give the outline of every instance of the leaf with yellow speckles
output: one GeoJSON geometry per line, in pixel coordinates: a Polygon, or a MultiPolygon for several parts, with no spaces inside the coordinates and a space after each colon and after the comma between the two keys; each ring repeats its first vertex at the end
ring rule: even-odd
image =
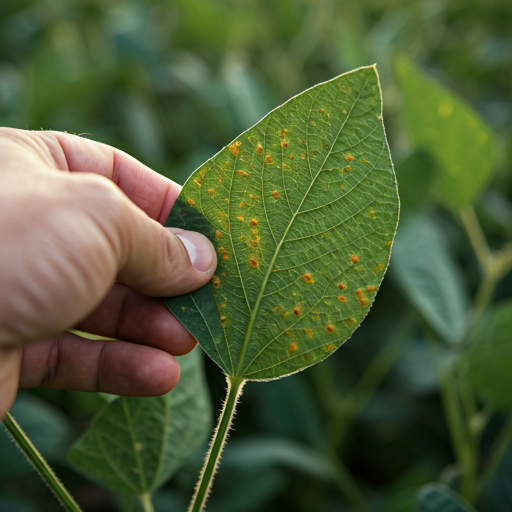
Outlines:
{"type": "Polygon", "coordinates": [[[167,221],[167,225],[201,232],[207,235],[217,250],[219,264],[214,279],[204,287],[185,296],[164,299],[170,310],[197,339],[203,348],[228,376],[248,380],[268,380],[291,374],[323,360],[348,339],[367,314],[387,267],[398,219],[399,205],[396,183],[382,121],[381,93],[376,69],[372,66],[358,69],[311,88],[274,110],[199,168],[187,181],[167,221]]]}
{"type": "Polygon", "coordinates": [[[439,167],[433,186],[436,193],[444,203],[455,210],[473,203],[482,191],[492,175],[495,151],[492,133],[486,122],[465,102],[441,84],[432,79],[404,57],[398,61],[397,72],[403,93],[405,118],[413,143],[419,148],[427,150],[434,158],[439,167]]]}

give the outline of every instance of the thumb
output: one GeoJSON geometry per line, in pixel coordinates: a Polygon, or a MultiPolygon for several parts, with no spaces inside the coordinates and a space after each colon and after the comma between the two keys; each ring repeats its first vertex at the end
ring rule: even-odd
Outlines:
{"type": "Polygon", "coordinates": [[[147,295],[158,296],[169,296],[180,295],[196,289],[207,283],[212,277],[217,264],[217,259],[214,248],[208,239],[200,233],[174,228],[165,228],[140,212],[141,219],[140,223],[134,225],[125,235],[126,240],[121,245],[125,248],[120,258],[120,265],[117,281],[147,295]]]}
{"type": "Polygon", "coordinates": [[[96,194],[98,208],[89,209],[108,238],[114,249],[117,262],[117,281],[146,295],[159,296],[171,296],[183,294],[201,287],[211,279],[217,264],[217,257],[211,242],[200,233],[174,228],[166,228],[156,221],[150,218],[123,194],[116,186],[108,186],[111,194],[109,200],[100,200],[96,194]],[[102,214],[105,204],[111,215],[102,214]]]}

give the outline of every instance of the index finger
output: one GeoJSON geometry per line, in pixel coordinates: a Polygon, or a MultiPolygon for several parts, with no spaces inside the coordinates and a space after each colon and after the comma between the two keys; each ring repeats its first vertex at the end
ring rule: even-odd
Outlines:
{"type": "Polygon", "coordinates": [[[61,132],[43,131],[45,132],[31,132],[42,139],[49,149],[59,169],[68,170],[72,172],[86,172],[99,174],[113,181],[130,199],[134,203],[150,217],[163,224],[181,190],[181,186],[154,171],[126,153],[110,146],[74,135],[61,132]]]}

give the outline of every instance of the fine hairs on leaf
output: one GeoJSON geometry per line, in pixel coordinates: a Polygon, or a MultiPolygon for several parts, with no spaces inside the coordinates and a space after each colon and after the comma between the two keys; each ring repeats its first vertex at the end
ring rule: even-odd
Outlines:
{"type": "Polygon", "coordinates": [[[196,338],[207,354],[218,364],[230,382],[227,397],[190,510],[196,512],[202,510],[240,391],[245,380],[266,381],[290,375],[325,359],[349,338],[367,314],[387,268],[399,214],[398,192],[382,120],[382,98],[376,67],[370,65],[342,75],[305,91],[274,110],[195,171],[187,181],[165,225],[201,232],[208,237],[216,249],[219,263],[213,280],[202,288],[184,296],[165,298],[164,302],[175,316],[196,338]]]}

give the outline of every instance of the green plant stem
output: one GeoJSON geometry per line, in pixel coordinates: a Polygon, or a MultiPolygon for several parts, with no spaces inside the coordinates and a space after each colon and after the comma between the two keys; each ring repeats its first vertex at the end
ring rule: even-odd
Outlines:
{"type": "Polygon", "coordinates": [[[79,506],[62,484],[41,454],[35,447],[12,416],[7,412],[3,422],[5,427],[29,462],[32,464],[43,480],[50,488],[64,507],[66,509],[71,512],[82,512],[79,506]]]}
{"type": "Polygon", "coordinates": [[[228,385],[227,396],[220,415],[219,421],[214,433],[211,445],[204,464],[196,490],[188,512],[201,512],[204,506],[209,493],[222,451],[230,428],[237,403],[242,391],[243,386],[245,382],[244,378],[231,377],[227,377],[228,385]]]}
{"type": "Polygon", "coordinates": [[[144,493],[139,496],[142,505],[144,510],[144,512],[154,512],[154,508],[152,502],[150,493],[144,493]]]}
{"type": "Polygon", "coordinates": [[[482,229],[475,212],[473,206],[469,205],[460,209],[460,216],[465,229],[483,274],[487,273],[492,256],[492,254],[482,229]]]}

